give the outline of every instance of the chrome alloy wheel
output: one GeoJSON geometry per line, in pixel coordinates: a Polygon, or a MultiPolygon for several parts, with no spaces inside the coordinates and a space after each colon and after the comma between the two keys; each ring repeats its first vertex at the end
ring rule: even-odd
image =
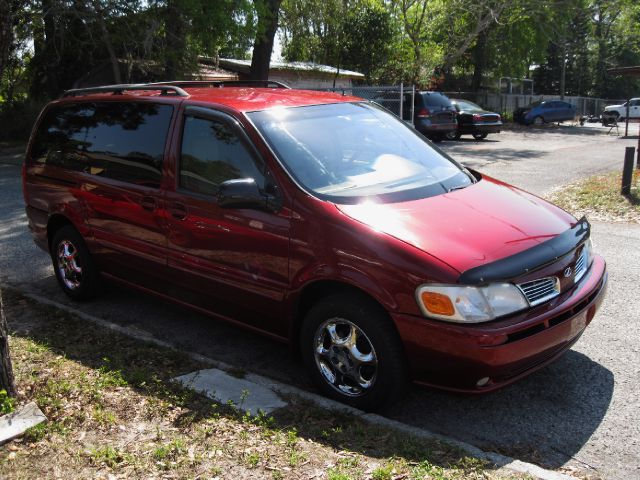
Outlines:
{"type": "Polygon", "coordinates": [[[75,290],[81,286],[82,276],[82,269],[77,262],[78,251],[74,245],[69,240],[64,240],[58,244],[57,257],[58,271],[62,280],[67,288],[71,290],[75,290]]]}
{"type": "Polygon", "coordinates": [[[316,332],[314,343],[315,362],[324,380],[340,393],[353,397],[361,396],[373,387],[376,378],[378,363],[377,357],[372,344],[364,332],[350,321],[339,318],[331,318],[320,325],[316,332]]]}

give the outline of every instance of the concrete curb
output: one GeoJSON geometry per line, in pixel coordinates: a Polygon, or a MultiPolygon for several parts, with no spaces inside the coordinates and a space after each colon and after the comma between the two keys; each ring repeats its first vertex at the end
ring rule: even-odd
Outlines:
{"type": "MultiPolygon", "coordinates": [[[[293,395],[311,402],[317,406],[329,410],[351,414],[373,424],[409,434],[420,438],[440,441],[456,447],[473,457],[490,462],[500,468],[514,472],[527,474],[541,480],[577,480],[573,477],[493,452],[486,452],[471,444],[374,414],[365,412],[310,392],[249,372],[243,379],[259,385],[270,388],[281,394],[288,395],[293,395]]],[[[20,290],[24,296],[44,305],[48,305],[73,314],[82,319],[135,339],[143,341],[188,355],[193,360],[228,371],[238,370],[234,366],[196,353],[183,351],[167,342],[158,339],[147,333],[121,326],[36,294],[20,290]]]]}

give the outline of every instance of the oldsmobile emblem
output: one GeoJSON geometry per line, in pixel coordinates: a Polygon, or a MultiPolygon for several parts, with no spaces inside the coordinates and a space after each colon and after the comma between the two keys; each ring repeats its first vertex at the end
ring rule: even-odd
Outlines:
{"type": "Polygon", "coordinates": [[[572,274],[573,272],[572,267],[567,267],[564,271],[564,276],[565,278],[569,278],[572,274]]]}

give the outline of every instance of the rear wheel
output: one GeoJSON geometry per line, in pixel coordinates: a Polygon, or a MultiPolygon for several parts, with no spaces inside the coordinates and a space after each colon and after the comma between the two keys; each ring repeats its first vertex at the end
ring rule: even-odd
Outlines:
{"type": "Polygon", "coordinates": [[[488,134],[486,133],[474,133],[473,136],[474,139],[478,140],[482,140],[486,138],[488,134]]]}
{"type": "Polygon", "coordinates": [[[380,409],[394,399],[403,389],[406,383],[406,370],[401,342],[396,331],[384,312],[372,302],[358,295],[346,294],[336,294],[323,299],[311,308],[305,317],[300,336],[300,345],[303,358],[314,382],[325,395],[356,407],[367,410],[380,409]]]}
{"type": "Polygon", "coordinates": [[[434,143],[438,143],[442,141],[444,139],[444,135],[442,134],[433,134],[430,138],[434,143]]]}
{"type": "Polygon", "coordinates": [[[84,300],[92,298],[97,294],[99,281],[98,273],[83,239],[76,229],[68,225],[60,228],[54,235],[51,244],[51,255],[55,274],[59,284],[64,292],[71,298],[75,300],[84,300]]]}

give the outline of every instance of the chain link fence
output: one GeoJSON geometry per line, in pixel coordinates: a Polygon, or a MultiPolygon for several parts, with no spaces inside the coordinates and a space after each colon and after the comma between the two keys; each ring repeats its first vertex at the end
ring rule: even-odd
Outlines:
{"type": "Polygon", "coordinates": [[[343,95],[355,96],[375,102],[406,121],[410,122],[413,117],[413,113],[414,98],[416,90],[415,86],[406,86],[401,84],[392,86],[358,86],[335,88],[326,88],[317,90],[339,93],[343,95]]]}
{"type": "MultiPolygon", "coordinates": [[[[443,92],[450,98],[457,98],[469,100],[480,105],[487,110],[498,112],[506,118],[511,118],[513,111],[537,101],[550,100],[563,100],[575,106],[577,115],[582,116],[600,116],[606,106],[624,103],[625,100],[616,100],[574,96],[567,96],[563,99],[558,95],[508,94],[501,94],[485,92],[443,92]]],[[[407,121],[411,121],[413,114],[414,97],[417,90],[414,85],[405,85],[401,84],[392,86],[358,86],[317,89],[324,91],[329,91],[362,98],[373,101],[407,121]]]]}
{"type": "Polygon", "coordinates": [[[509,118],[513,111],[537,101],[561,100],[571,104],[576,107],[576,114],[580,116],[600,116],[606,106],[623,103],[625,100],[615,100],[575,96],[565,96],[562,98],[558,95],[504,94],[498,94],[486,92],[443,92],[451,98],[462,98],[477,103],[489,110],[498,112],[509,118]]]}

